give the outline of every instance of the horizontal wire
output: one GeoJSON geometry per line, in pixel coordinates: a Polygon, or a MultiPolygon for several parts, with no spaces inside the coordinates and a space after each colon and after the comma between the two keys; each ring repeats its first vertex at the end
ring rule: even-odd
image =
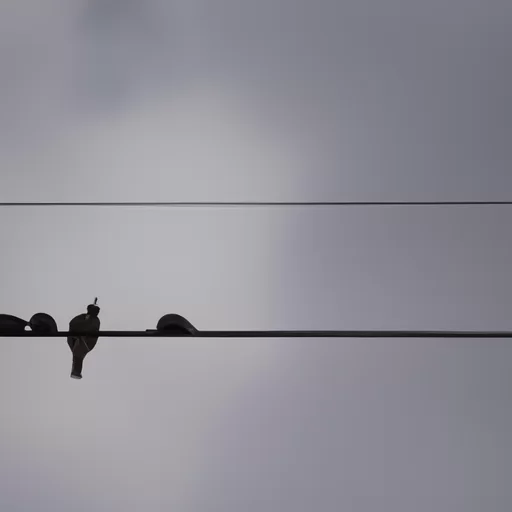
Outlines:
{"type": "Polygon", "coordinates": [[[242,201],[238,202],[226,201],[166,202],[1,202],[0,207],[154,207],[173,208],[206,207],[212,208],[219,207],[372,207],[395,206],[506,206],[512,205],[512,200],[508,201],[294,201],[290,202],[268,201],[242,201]]]}
{"type": "Polygon", "coordinates": [[[185,337],[198,338],[431,338],[453,338],[462,339],[466,338],[495,339],[512,339],[512,331],[424,331],[392,330],[344,330],[330,331],[314,330],[304,331],[300,330],[294,331],[198,331],[193,334],[180,334],[161,331],[147,330],[149,331],[101,331],[94,333],[85,333],[65,331],[54,333],[41,333],[30,331],[12,332],[0,331],[0,337],[34,338],[72,337],[87,336],[117,338],[181,338],[185,337]]]}

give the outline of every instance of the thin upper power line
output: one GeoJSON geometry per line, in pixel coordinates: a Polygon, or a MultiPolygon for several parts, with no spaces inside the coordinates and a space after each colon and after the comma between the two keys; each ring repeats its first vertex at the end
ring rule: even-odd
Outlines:
{"type": "Polygon", "coordinates": [[[151,207],[174,208],[203,207],[211,208],[222,207],[337,207],[356,207],[415,206],[512,206],[512,200],[504,201],[196,201],[138,202],[134,201],[126,202],[0,202],[0,207],[151,207]]]}

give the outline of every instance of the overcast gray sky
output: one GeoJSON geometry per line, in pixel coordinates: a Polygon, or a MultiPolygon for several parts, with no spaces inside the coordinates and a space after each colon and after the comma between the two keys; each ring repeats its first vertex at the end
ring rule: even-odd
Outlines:
{"type": "MultiPolygon", "coordinates": [[[[489,0],[339,0],[293,1],[175,0],[15,0],[0,3],[0,201],[329,200],[502,200],[511,198],[512,3],[489,0]]],[[[351,510],[355,512],[510,511],[512,346],[506,341],[201,340],[151,341],[103,339],[85,362],[83,381],[69,380],[70,352],[64,340],[1,340],[0,351],[0,509],[8,511],[106,511],[175,510],[181,512],[295,512],[351,510]]],[[[269,328],[512,329],[511,214],[508,207],[419,209],[260,209],[2,208],[0,230],[2,239],[0,311],[28,318],[38,310],[54,314],[61,328],[98,295],[103,328],[152,328],[164,313],[182,313],[199,328],[269,328]]]]}

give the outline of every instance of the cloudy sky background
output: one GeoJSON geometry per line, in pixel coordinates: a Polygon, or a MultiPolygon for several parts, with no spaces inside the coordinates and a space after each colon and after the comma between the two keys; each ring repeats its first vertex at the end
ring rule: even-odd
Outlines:
{"type": "MultiPolygon", "coordinates": [[[[108,0],[21,0],[0,3],[0,201],[330,200],[507,200],[512,194],[510,167],[512,8],[507,2],[463,0],[360,1],[108,0]]],[[[510,389],[512,384],[512,348],[507,341],[198,340],[150,341],[104,339],[87,359],[82,382],[70,381],[70,352],[63,340],[2,340],[0,351],[0,508],[7,511],[64,510],[292,511],[509,511],[512,504],[508,475],[512,474],[510,389]]],[[[180,312],[200,328],[313,328],[510,329],[512,227],[509,207],[421,208],[411,209],[250,209],[10,208],[1,210],[2,257],[0,311],[27,318],[39,310],[54,314],[61,328],[99,295],[103,328],[152,328],[163,313],[180,312]]]]}

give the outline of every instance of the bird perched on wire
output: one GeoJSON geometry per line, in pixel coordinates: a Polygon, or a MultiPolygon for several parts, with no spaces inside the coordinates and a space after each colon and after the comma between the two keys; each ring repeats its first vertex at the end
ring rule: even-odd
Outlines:
{"type": "Polygon", "coordinates": [[[87,335],[75,337],[71,336],[67,338],[67,342],[72,352],[73,356],[71,378],[78,379],[82,379],[82,369],[85,356],[94,349],[98,340],[98,336],[93,335],[100,330],[100,320],[98,317],[100,309],[97,305],[97,297],[92,305],[87,306],[87,313],[79,315],[72,319],[69,325],[69,330],[72,332],[83,333],[87,335]]]}

